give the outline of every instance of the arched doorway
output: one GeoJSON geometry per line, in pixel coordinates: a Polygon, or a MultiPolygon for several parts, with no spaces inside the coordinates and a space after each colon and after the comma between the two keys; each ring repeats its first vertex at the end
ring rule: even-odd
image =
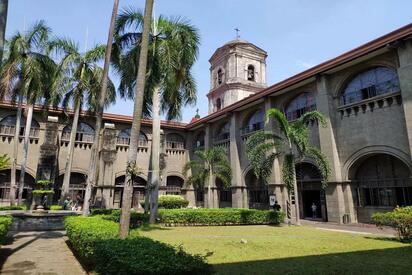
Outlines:
{"type": "Polygon", "coordinates": [[[376,212],[390,210],[397,206],[401,206],[412,205],[412,182],[410,170],[407,165],[397,158],[387,154],[377,154],[364,157],[357,161],[351,168],[349,172],[349,177],[353,186],[356,186],[358,218],[358,222],[369,222],[372,214],[376,212]]]}
{"type": "MultiPolygon", "coordinates": [[[[11,173],[11,169],[8,169],[0,171],[0,202],[9,202],[10,198],[10,193],[11,173]]],[[[24,200],[29,199],[30,199],[31,195],[30,197],[31,192],[35,186],[35,178],[30,175],[31,174],[25,173],[24,182],[23,193],[22,197],[24,200]]],[[[20,178],[20,170],[16,170],[16,181],[17,186],[16,197],[17,199],[18,192],[19,182],[18,182],[20,178]]]]}
{"type": "Polygon", "coordinates": [[[250,170],[245,176],[245,180],[248,196],[249,208],[262,209],[268,209],[269,207],[269,203],[268,186],[264,183],[261,181],[259,181],[253,171],[254,170],[250,170]]]}
{"type": "MultiPolygon", "coordinates": [[[[133,180],[133,189],[132,202],[131,207],[134,208],[140,208],[141,206],[139,202],[145,200],[146,188],[147,183],[146,180],[140,177],[135,177],[133,180]]],[[[116,208],[121,208],[122,206],[122,199],[124,187],[125,177],[125,175],[124,175],[117,177],[115,180],[115,192],[113,198],[113,207],[116,208]]]]}
{"type": "Polygon", "coordinates": [[[181,177],[177,176],[169,176],[167,177],[166,186],[166,195],[181,195],[181,188],[183,187],[184,181],[181,177]]]}
{"type": "Polygon", "coordinates": [[[232,197],[231,188],[229,187],[225,187],[223,183],[220,179],[216,179],[216,185],[218,193],[219,204],[219,208],[225,208],[232,207],[232,197]]]}
{"type": "Polygon", "coordinates": [[[310,219],[327,221],[326,201],[325,197],[325,193],[321,186],[322,186],[321,182],[322,178],[320,172],[316,166],[312,164],[303,162],[296,164],[296,177],[298,189],[300,208],[300,214],[301,218],[306,219],[310,219]]]}
{"type": "MultiPolygon", "coordinates": [[[[70,176],[69,192],[68,196],[74,201],[81,201],[78,203],[82,203],[84,199],[86,183],[87,179],[87,175],[80,173],[76,172],[72,172],[70,176]]],[[[53,201],[56,202],[60,199],[62,190],[62,187],[64,179],[64,174],[58,176],[55,182],[53,201]]]]}

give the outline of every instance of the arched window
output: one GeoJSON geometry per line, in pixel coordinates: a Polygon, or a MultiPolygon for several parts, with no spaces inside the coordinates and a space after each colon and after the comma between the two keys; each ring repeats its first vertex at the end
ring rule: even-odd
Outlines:
{"type": "Polygon", "coordinates": [[[205,131],[204,133],[203,131],[198,134],[197,134],[195,139],[194,142],[193,146],[195,149],[204,148],[205,144],[205,131]]]}
{"type": "Polygon", "coordinates": [[[247,79],[250,81],[255,81],[255,69],[253,65],[249,65],[247,69],[247,79]]]}
{"type": "Polygon", "coordinates": [[[168,176],[166,180],[166,195],[181,195],[181,188],[183,187],[184,181],[183,179],[177,176],[168,176]]]}
{"type": "MultiPolygon", "coordinates": [[[[119,133],[117,137],[117,144],[120,145],[130,145],[130,142],[131,128],[125,128],[127,129],[122,129],[119,133]]],[[[143,132],[140,132],[138,146],[141,147],[147,147],[148,145],[148,140],[146,136],[143,132]]]]}
{"type": "Polygon", "coordinates": [[[384,94],[396,92],[400,91],[398,77],[395,71],[392,69],[384,67],[376,67],[376,68],[363,72],[354,77],[348,84],[345,88],[342,94],[341,99],[341,105],[349,104],[361,101],[370,98],[384,94]]]}
{"type": "MultiPolygon", "coordinates": [[[[15,128],[17,117],[16,115],[11,115],[4,118],[0,121],[0,134],[7,135],[14,135],[15,131],[15,128]]],[[[40,126],[38,122],[34,119],[32,119],[30,131],[30,137],[38,137],[39,133],[40,126]]],[[[26,119],[23,115],[21,118],[19,135],[23,136],[26,123],[26,119]]]]}
{"type": "Polygon", "coordinates": [[[269,207],[269,203],[268,186],[262,182],[263,181],[258,180],[253,171],[254,170],[250,170],[246,175],[245,177],[245,181],[248,194],[249,206],[249,208],[266,209],[270,208],[269,207]]]}
{"type": "MultiPolygon", "coordinates": [[[[79,142],[83,142],[92,143],[94,139],[94,130],[89,124],[82,122],[80,122],[77,128],[75,141],[79,142]]],[[[66,125],[68,126],[65,126],[62,132],[62,140],[69,140],[72,126],[70,125],[66,125]]]]}
{"type": "Polygon", "coordinates": [[[218,141],[229,139],[230,135],[230,126],[229,122],[227,122],[223,124],[218,130],[215,137],[215,140],[218,141]]]}
{"type": "Polygon", "coordinates": [[[216,101],[216,110],[219,111],[222,107],[222,102],[220,98],[219,97],[216,101]]]}
{"type": "Polygon", "coordinates": [[[181,135],[174,133],[170,133],[172,134],[168,134],[166,138],[166,148],[173,149],[184,149],[185,147],[185,143],[184,139],[181,135]]]}
{"type": "Polygon", "coordinates": [[[293,98],[287,106],[286,109],[286,116],[289,121],[295,120],[302,116],[304,113],[316,110],[316,103],[314,94],[311,92],[304,92],[293,98]]]}
{"type": "Polygon", "coordinates": [[[223,73],[222,69],[219,68],[217,72],[217,81],[218,85],[221,85],[223,82],[223,73]]]}
{"type": "Polygon", "coordinates": [[[262,109],[255,111],[247,120],[244,126],[241,130],[242,134],[245,134],[261,130],[262,128],[263,130],[264,122],[264,113],[262,109]]]}

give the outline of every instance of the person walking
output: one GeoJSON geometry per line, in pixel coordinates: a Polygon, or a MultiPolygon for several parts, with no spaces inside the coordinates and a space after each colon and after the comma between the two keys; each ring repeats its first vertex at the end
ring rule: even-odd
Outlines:
{"type": "Polygon", "coordinates": [[[315,205],[314,201],[311,207],[314,220],[316,218],[316,214],[317,208],[316,203],[315,205]]]}

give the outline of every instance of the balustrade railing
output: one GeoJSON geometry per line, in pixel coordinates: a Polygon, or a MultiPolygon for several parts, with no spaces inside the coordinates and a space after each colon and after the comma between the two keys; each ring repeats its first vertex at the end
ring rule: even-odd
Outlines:
{"type": "Polygon", "coordinates": [[[241,135],[246,135],[263,129],[264,127],[264,121],[248,125],[240,129],[241,135]]]}
{"type": "MultiPolygon", "coordinates": [[[[15,133],[15,126],[5,125],[0,125],[0,135],[4,136],[8,136],[13,137],[15,133]]],[[[41,128],[33,127],[30,130],[29,138],[37,138],[39,137],[40,129],[41,128]]],[[[21,127],[20,132],[20,137],[23,137],[24,135],[24,127],[21,127]]]]}
{"type": "MultiPolygon", "coordinates": [[[[78,143],[93,143],[94,138],[94,134],[92,133],[82,132],[78,132],[76,133],[75,142],[78,143]]],[[[70,132],[63,132],[61,137],[62,141],[69,142],[70,140],[70,132]]]]}

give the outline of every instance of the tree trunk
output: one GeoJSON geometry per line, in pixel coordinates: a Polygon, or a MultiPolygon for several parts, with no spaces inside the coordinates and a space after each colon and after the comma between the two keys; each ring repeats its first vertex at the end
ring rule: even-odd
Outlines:
{"type": "Polygon", "coordinates": [[[150,188],[151,192],[150,207],[150,217],[149,222],[153,224],[156,220],[157,216],[158,204],[158,191],[159,187],[160,165],[160,117],[160,91],[157,87],[153,94],[153,104],[152,111],[153,109],[152,122],[152,137],[151,160],[151,167],[150,188]]]}
{"type": "Polygon", "coordinates": [[[23,151],[23,156],[22,160],[20,177],[19,181],[19,185],[18,204],[21,205],[22,203],[22,197],[24,185],[25,172],[27,163],[28,153],[29,139],[31,127],[32,118],[33,114],[33,105],[32,104],[28,105],[27,104],[28,111],[26,123],[25,128],[24,140],[23,151]]]}
{"type": "Polygon", "coordinates": [[[0,0],[0,63],[2,63],[4,49],[5,41],[5,37],[7,21],[8,5],[8,0],[0,0]]]}
{"type": "MultiPolygon", "coordinates": [[[[295,166],[293,166],[293,185],[295,202],[295,225],[300,225],[300,215],[299,200],[299,196],[297,187],[296,172],[295,166]]],[[[294,165],[294,157],[292,157],[293,161],[293,165],[294,165]]]]}
{"type": "Polygon", "coordinates": [[[18,107],[17,111],[16,120],[14,139],[13,150],[12,161],[11,174],[10,193],[9,197],[11,206],[15,205],[16,193],[17,186],[16,181],[17,163],[20,134],[21,121],[23,96],[19,96],[18,107]]]}
{"type": "Polygon", "coordinates": [[[75,104],[75,111],[72,124],[69,143],[68,150],[66,158],[65,171],[63,182],[61,189],[60,204],[64,204],[63,203],[65,199],[69,194],[70,182],[71,173],[73,158],[74,148],[76,140],[76,136],[78,124],[80,111],[80,100],[78,100],[75,104]]]}
{"type": "MultiPolygon", "coordinates": [[[[143,101],[145,87],[147,58],[148,52],[149,38],[154,0],[146,0],[145,7],[143,29],[140,54],[139,55],[137,75],[134,99],[134,106],[132,128],[131,127],[130,145],[128,153],[128,157],[126,167],[126,171],[128,171],[128,167],[136,165],[139,135],[140,131],[143,101]]],[[[119,236],[122,238],[126,238],[129,232],[131,199],[133,188],[130,173],[126,172],[122,202],[122,208],[120,220],[119,236]]]]}
{"type": "Polygon", "coordinates": [[[211,189],[213,182],[213,173],[211,167],[209,167],[208,185],[207,188],[208,189],[207,194],[207,208],[214,208],[214,205],[212,197],[212,189],[211,189]]]}
{"type": "Polygon", "coordinates": [[[112,49],[114,28],[115,26],[115,21],[119,4],[119,0],[115,0],[114,2],[111,19],[109,30],[108,38],[106,47],[103,74],[102,85],[100,93],[98,100],[98,104],[97,108],[96,117],[95,133],[94,140],[91,152],[91,157],[89,169],[89,174],[87,180],[86,188],[83,207],[83,215],[85,216],[89,214],[92,187],[96,184],[99,169],[100,149],[100,140],[104,107],[106,100],[107,90],[108,74],[109,70],[111,53],[112,49]]]}

